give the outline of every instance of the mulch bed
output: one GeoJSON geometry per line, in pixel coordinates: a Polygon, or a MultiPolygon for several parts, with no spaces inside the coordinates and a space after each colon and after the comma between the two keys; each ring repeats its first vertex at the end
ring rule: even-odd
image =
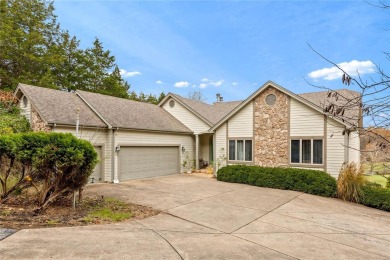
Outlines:
{"type": "MultiPolygon", "coordinates": [[[[11,197],[4,203],[0,205],[0,228],[5,228],[18,230],[23,229],[57,227],[78,226],[113,223],[116,221],[110,221],[110,220],[95,218],[92,221],[85,218],[94,209],[102,207],[110,207],[109,203],[102,198],[85,197],[81,203],[77,203],[75,211],[72,207],[72,198],[70,197],[59,200],[53,204],[44,212],[38,215],[34,215],[34,209],[36,209],[36,204],[33,199],[23,196],[11,197]]],[[[123,221],[128,221],[134,219],[140,219],[159,214],[159,211],[149,207],[128,203],[124,203],[121,207],[121,211],[131,212],[132,218],[123,221]]]]}

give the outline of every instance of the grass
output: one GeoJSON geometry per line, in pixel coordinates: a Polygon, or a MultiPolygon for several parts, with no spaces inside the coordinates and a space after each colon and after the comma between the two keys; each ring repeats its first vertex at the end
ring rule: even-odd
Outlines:
{"type": "Polygon", "coordinates": [[[363,175],[363,170],[361,166],[357,164],[353,163],[348,164],[344,165],[340,172],[337,182],[337,194],[339,198],[348,201],[359,203],[362,201],[363,195],[362,187],[365,181],[363,175]]]}
{"type": "Polygon", "coordinates": [[[123,202],[113,198],[105,198],[99,203],[93,206],[90,211],[86,217],[84,217],[84,221],[88,222],[92,222],[102,220],[116,222],[128,219],[132,217],[132,213],[127,210],[127,204],[123,202]]]}
{"type": "MultiPolygon", "coordinates": [[[[15,177],[10,176],[9,178],[8,176],[7,183],[7,188],[8,190],[12,187],[17,183],[18,179],[15,177]]],[[[0,192],[3,192],[2,186],[0,184],[0,192]]]]}
{"type": "MultiPolygon", "coordinates": [[[[380,162],[378,163],[374,163],[373,172],[378,173],[386,173],[390,174],[390,163],[388,162],[380,162]]],[[[362,164],[363,166],[363,170],[364,174],[368,174],[371,170],[371,164],[367,162],[366,162],[362,164]]]]}
{"type": "MultiPolygon", "coordinates": [[[[387,179],[383,177],[380,175],[365,175],[364,178],[366,181],[373,183],[376,183],[381,185],[382,187],[386,188],[387,179]]],[[[390,173],[389,175],[385,175],[386,177],[390,177],[390,173]]]]}

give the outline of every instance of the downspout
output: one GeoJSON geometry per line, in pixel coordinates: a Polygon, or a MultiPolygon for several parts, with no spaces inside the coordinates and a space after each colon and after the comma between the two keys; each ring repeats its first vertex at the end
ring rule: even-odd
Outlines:
{"type": "Polygon", "coordinates": [[[345,163],[349,163],[349,148],[350,150],[349,143],[349,131],[345,131],[344,140],[345,150],[344,157],[344,161],[345,163]]]}
{"type": "Polygon", "coordinates": [[[115,142],[115,133],[117,129],[112,128],[112,151],[111,164],[112,168],[111,170],[113,174],[113,183],[119,183],[118,172],[116,171],[115,162],[116,151],[115,142]]]}

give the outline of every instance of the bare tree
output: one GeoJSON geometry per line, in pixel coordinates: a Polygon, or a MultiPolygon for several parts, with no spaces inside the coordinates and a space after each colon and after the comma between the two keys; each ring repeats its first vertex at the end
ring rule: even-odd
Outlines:
{"type": "Polygon", "coordinates": [[[193,91],[192,93],[192,91],[188,93],[188,97],[189,99],[201,102],[203,102],[207,100],[207,97],[206,99],[201,91],[193,91]]]}

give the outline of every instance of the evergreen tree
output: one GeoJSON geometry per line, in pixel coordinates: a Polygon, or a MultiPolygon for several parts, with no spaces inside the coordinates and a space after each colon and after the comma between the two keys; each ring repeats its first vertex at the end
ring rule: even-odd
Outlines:
{"type": "Polygon", "coordinates": [[[53,4],[46,1],[8,0],[0,0],[0,76],[2,89],[14,89],[19,82],[39,85],[43,85],[47,87],[55,87],[54,79],[51,74],[51,70],[48,53],[55,43],[55,39],[59,32],[59,27],[56,21],[56,17],[53,13],[54,8],[53,4]]]}

